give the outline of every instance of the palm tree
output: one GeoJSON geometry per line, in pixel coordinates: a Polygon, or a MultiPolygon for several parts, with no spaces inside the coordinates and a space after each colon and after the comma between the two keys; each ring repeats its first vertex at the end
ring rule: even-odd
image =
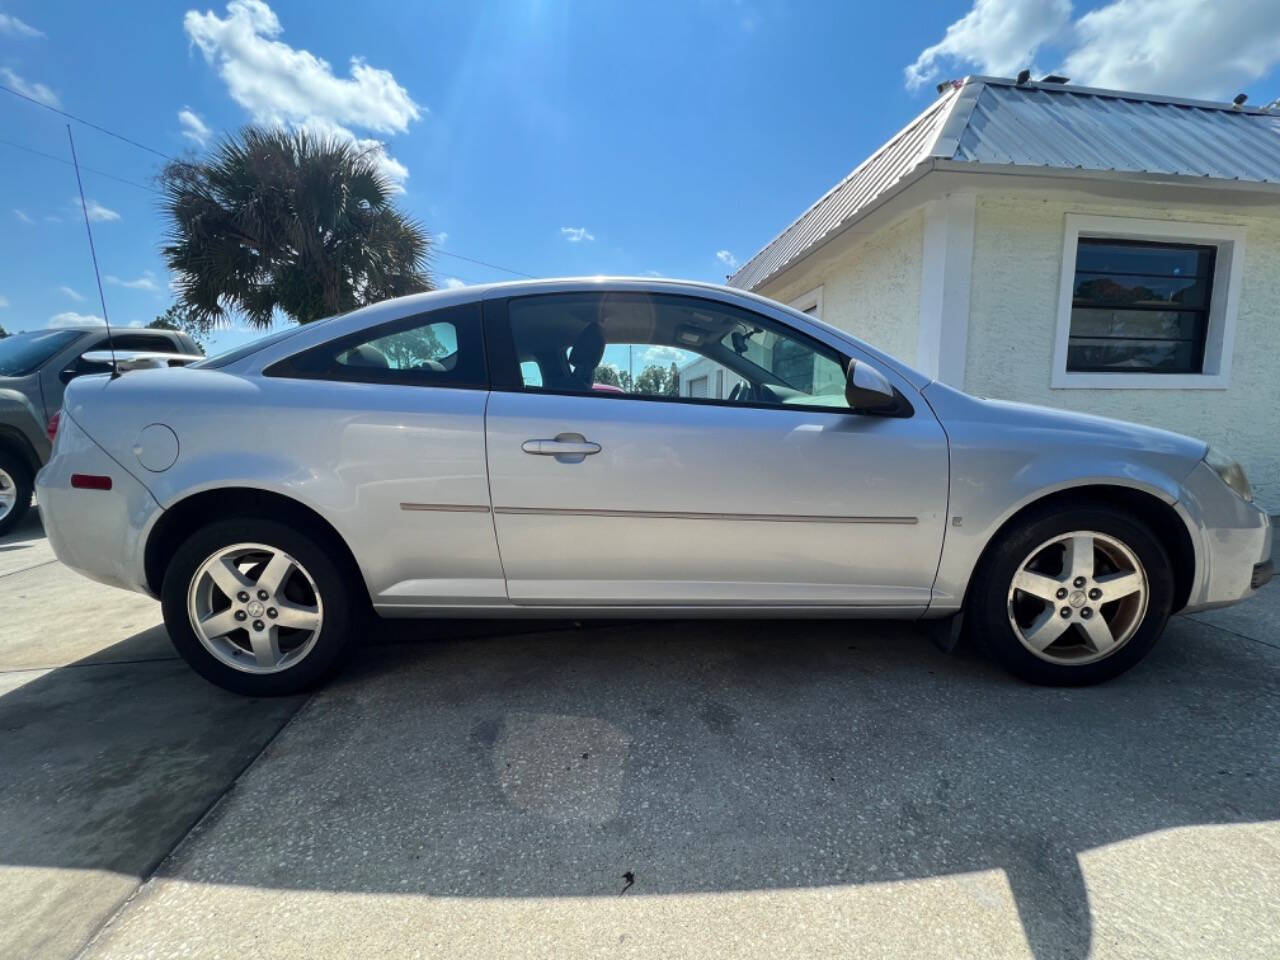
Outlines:
{"type": "Polygon", "coordinates": [[[179,302],[198,321],[214,324],[224,320],[228,309],[240,312],[256,327],[268,327],[276,309],[302,323],[391,297],[431,289],[426,260],[430,241],[421,225],[392,206],[393,184],[379,171],[374,156],[348,141],[318,137],[307,132],[249,127],[221,142],[205,161],[175,160],[166,165],[159,178],[169,230],[162,252],[175,276],[179,302]]]}

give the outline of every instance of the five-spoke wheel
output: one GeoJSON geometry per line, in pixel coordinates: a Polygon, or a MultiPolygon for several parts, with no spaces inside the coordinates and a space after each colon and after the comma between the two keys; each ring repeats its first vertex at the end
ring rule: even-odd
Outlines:
{"type": "Polygon", "coordinates": [[[323,622],[323,608],[314,580],[304,567],[288,553],[263,544],[242,542],[217,550],[201,564],[191,582],[187,609],[197,637],[214,656],[231,667],[251,673],[269,673],[285,670],[308,655],[319,637],[323,622]]]}
{"type": "Polygon", "coordinates": [[[972,634],[1006,669],[1033,682],[1058,685],[1092,684],[1119,675],[1141,659],[1157,641],[1171,610],[1174,594],[1172,565],[1161,542],[1144,523],[1112,505],[1082,503],[1072,506],[1047,504],[1017,519],[993,541],[971,583],[965,615],[972,634]]]}
{"type": "Polygon", "coordinates": [[[1014,575],[1008,593],[1008,618],[1018,639],[1034,654],[1051,662],[1074,664],[1086,663],[1112,655],[1131,638],[1145,616],[1148,590],[1146,573],[1134,552],[1117,538],[1095,531],[1074,531],[1052,538],[1033,549],[1014,575]]]}
{"type": "Polygon", "coordinates": [[[179,546],[169,564],[161,592],[166,627],[177,650],[199,673],[220,686],[247,695],[291,694],[320,682],[336,668],[354,639],[354,625],[363,609],[353,597],[364,598],[363,587],[352,578],[360,576],[335,537],[317,526],[287,525],[271,518],[245,517],[212,523],[194,532],[179,546]]]}

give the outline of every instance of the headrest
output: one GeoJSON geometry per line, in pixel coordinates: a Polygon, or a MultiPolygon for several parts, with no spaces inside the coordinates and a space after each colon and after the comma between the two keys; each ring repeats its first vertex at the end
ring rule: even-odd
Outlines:
{"type": "Polygon", "coordinates": [[[363,344],[359,346],[346,351],[342,362],[346,365],[355,367],[378,368],[389,368],[389,363],[385,353],[368,344],[363,344]]]}
{"type": "Polygon", "coordinates": [[[584,378],[592,376],[603,357],[606,345],[604,334],[601,325],[594,323],[589,323],[574,341],[568,353],[568,360],[576,379],[586,382],[584,378]]]}

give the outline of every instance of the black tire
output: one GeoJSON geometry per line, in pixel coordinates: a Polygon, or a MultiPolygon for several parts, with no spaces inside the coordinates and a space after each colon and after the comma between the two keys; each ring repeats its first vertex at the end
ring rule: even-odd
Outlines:
{"type": "Polygon", "coordinates": [[[0,449],[0,467],[13,481],[16,491],[16,499],[14,505],[0,520],[0,536],[4,536],[19,525],[30,508],[33,491],[33,475],[26,461],[14,452],[6,449],[0,449]]]}
{"type": "Polygon", "coordinates": [[[972,635],[994,659],[1013,674],[1032,683],[1050,686],[1082,686],[1107,681],[1125,672],[1147,655],[1161,636],[1171,612],[1174,593],[1173,567],[1162,544],[1146,525],[1117,508],[1102,504],[1086,504],[1035,511],[1004,532],[988,551],[972,583],[966,612],[972,635]],[[1113,653],[1092,663],[1066,664],[1043,659],[1024,646],[1009,621],[1009,592],[1013,577],[1034,549],[1054,538],[1081,529],[1108,535],[1124,544],[1138,559],[1146,572],[1148,591],[1147,608],[1134,634],[1113,653]]]}
{"type": "Polygon", "coordinates": [[[332,559],[333,551],[324,547],[325,539],[305,529],[290,527],[271,520],[245,517],[216,522],[197,530],[177,549],[166,570],[161,596],[164,621],[173,645],[190,666],[204,678],[229,691],[248,696],[271,696],[295,694],[319,685],[339,668],[352,649],[363,603],[363,586],[351,584],[351,575],[332,559]],[[284,551],[302,565],[310,575],[323,604],[323,619],[319,636],[311,650],[295,664],[275,673],[261,674],[247,673],[222,662],[209,651],[196,635],[188,613],[188,596],[193,578],[205,560],[224,547],[246,542],[263,544],[284,551]]]}

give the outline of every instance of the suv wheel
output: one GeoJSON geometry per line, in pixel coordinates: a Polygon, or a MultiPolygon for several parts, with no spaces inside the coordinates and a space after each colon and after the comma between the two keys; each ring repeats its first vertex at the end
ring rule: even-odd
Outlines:
{"type": "Polygon", "coordinates": [[[317,539],[303,531],[264,519],[244,518],[214,523],[195,532],[176,552],[169,565],[162,588],[163,615],[171,640],[187,662],[206,679],[233,692],[252,696],[292,694],[310,688],[328,677],[339,665],[352,644],[353,604],[342,574],[317,539]]]}
{"type": "Polygon", "coordinates": [[[24,460],[7,450],[0,450],[0,536],[7,534],[19,524],[31,505],[33,485],[32,473],[24,460]]]}
{"type": "Polygon", "coordinates": [[[1029,518],[1002,536],[975,579],[970,604],[975,634],[994,657],[1011,672],[1031,682],[1048,685],[1085,685],[1113,678],[1133,666],[1149,652],[1163,631],[1172,607],[1173,575],[1167,552],[1147,527],[1117,509],[1100,505],[1048,512],[1029,518]]]}

